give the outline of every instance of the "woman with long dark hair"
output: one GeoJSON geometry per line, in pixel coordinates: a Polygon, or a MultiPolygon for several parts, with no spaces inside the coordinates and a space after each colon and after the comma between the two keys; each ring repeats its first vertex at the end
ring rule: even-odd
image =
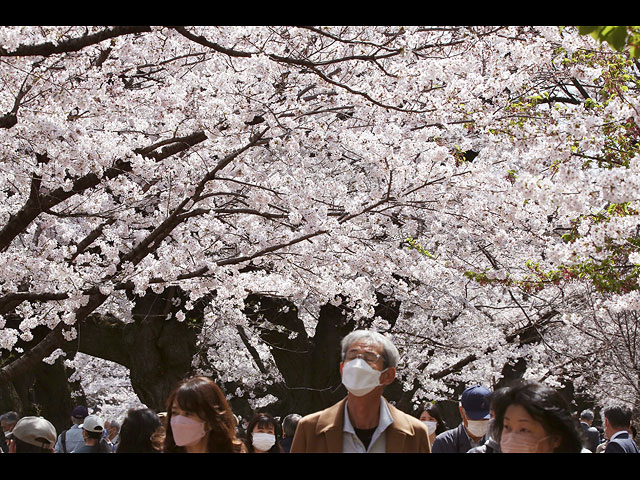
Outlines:
{"type": "Polygon", "coordinates": [[[430,444],[432,445],[437,435],[447,430],[447,425],[443,419],[442,414],[438,406],[430,402],[425,404],[419,418],[427,427],[430,444]]]}
{"type": "Polygon", "coordinates": [[[277,422],[272,416],[266,413],[257,413],[248,424],[246,434],[247,438],[246,443],[247,449],[249,453],[282,453],[278,438],[277,429],[277,422]]]}
{"type": "Polygon", "coordinates": [[[223,392],[211,379],[203,376],[196,376],[183,381],[178,386],[169,396],[167,402],[167,428],[164,445],[164,451],[168,453],[239,453],[245,451],[243,444],[237,437],[232,412],[223,392]]]}

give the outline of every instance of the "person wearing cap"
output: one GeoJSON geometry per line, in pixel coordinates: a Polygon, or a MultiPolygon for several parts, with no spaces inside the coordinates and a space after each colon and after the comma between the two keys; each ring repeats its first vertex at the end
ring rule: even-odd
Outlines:
{"type": "Polygon", "coordinates": [[[103,419],[96,415],[88,415],[80,426],[83,436],[84,444],[74,449],[72,453],[112,453],[112,449],[104,438],[105,427],[103,419]]]}
{"type": "Polygon", "coordinates": [[[55,442],[56,444],[56,431],[53,425],[43,417],[27,416],[18,421],[12,431],[7,433],[7,437],[10,441],[9,449],[9,453],[53,453],[55,442]]]}
{"type": "Polygon", "coordinates": [[[73,452],[75,448],[84,444],[84,441],[82,436],[82,432],[79,426],[81,425],[88,414],[88,409],[84,406],[76,406],[71,413],[71,419],[72,425],[69,429],[64,431],[59,435],[56,443],[54,453],[69,453],[73,452]]]}
{"type": "Polygon", "coordinates": [[[489,424],[490,416],[490,401],[491,391],[487,388],[481,385],[477,385],[465,389],[461,397],[459,409],[462,421],[458,427],[446,431],[436,436],[432,448],[432,453],[466,453],[473,448],[481,445],[484,443],[489,424]]]}

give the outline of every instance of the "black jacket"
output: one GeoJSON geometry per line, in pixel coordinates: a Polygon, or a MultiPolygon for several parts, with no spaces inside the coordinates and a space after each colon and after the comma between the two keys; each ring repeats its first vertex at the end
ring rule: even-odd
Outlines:
{"type": "Polygon", "coordinates": [[[609,440],[605,449],[604,453],[640,453],[638,447],[628,433],[625,432],[609,440]]]}

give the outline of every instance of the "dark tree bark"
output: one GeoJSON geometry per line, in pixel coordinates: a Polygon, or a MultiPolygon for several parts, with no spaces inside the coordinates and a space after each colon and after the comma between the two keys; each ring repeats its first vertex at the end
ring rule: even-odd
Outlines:
{"type": "Polygon", "coordinates": [[[80,385],[69,383],[69,373],[61,360],[57,360],[52,366],[42,362],[26,374],[12,382],[0,387],[0,409],[3,413],[9,411],[16,411],[22,416],[42,416],[51,422],[59,433],[71,425],[70,418],[72,409],[79,404],[86,403],[80,385]],[[80,392],[80,396],[72,396],[72,392],[80,392]]]}
{"type": "Polygon", "coordinates": [[[174,305],[174,300],[180,297],[181,293],[171,288],[158,295],[150,291],[143,297],[137,298],[132,314],[134,322],[126,324],[118,319],[101,316],[91,316],[81,326],[77,345],[69,344],[67,348],[77,347],[78,351],[121,364],[129,369],[131,384],[140,401],[149,407],[158,411],[164,411],[166,399],[179,380],[188,375],[191,370],[192,359],[196,352],[196,340],[202,324],[202,309],[198,306],[190,312],[191,316],[186,322],[179,322],[172,317],[181,307],[174,305]]]}
{"type": "MultiPolygon", "coordinates": [[[[168,317],[180,309],[172,301],[181,294],[171,288],[159,295],[150,292],[145,296],[136,299],[132,314],[135,322],[126,324],[118,319],[106,316],[91,315],[78,325],[78,334],[76,340],[70,342],[64,341],[60,344],[70,358],[79,352],[118,363],[128,368],[132,385],[141,402],[158,411],[164,411],[166,398],[179,380],[190,373],[192,359],[196,351],[196,341],[202,322],[202,309],[197,305],[188,321],[182,323],[168,317]]],[[[78,389],[78,385],[69,384],[69,374],[59,360],[52,366],[38,361],[27,371],[11,381],[0,386],[0,405],[2,411],[15,410],[22,415],[39,414],[50,420],[58,428],[68,428],[70,412],[82,399],[71,399],[71,392],[78,389]]],[[[39,345],[49,332],[45,329],[38,329],[32,341],[22,346],[28,354],[30,346],[39,345]]]]}
{"type": "MultiPolygon", "coordinates": [[[[283,416],[291,413],[306,414],[324,409],[342,399],[347,393],[340,380],[341,339],[356,328],[366,328],[367,324],[358,326],[349,316],[350,311],[344,304],[338,307],[328,304],[321,308],[313,337],[308,336],[295,306],[285,299],[252,295],[246,299],[246,312],[257,326],[264,326],[265,322],[260,317],[279,328],[260,328],[261,339],[270,347],[273,358],[285,382],[273,386],[266,391],[279,399],[278,403],[271,407],[272,413],[283,416]]],[[[378,296],[379,304],[375,313],[389,322],[392,328],[397,319],[399,312],[397,303],[378,296]]],[[[398,403],[402,398],[402,388],[397,380],[385,390],[385,398],[398,403]]]]}
{"type": "Polygon", "coordinates": [[[353,323],[348,321],[343,309],[329,305],[322,307],[313,338],[308,336],[300,319],[296,308],[285,299],[250,296],[247,300],[248,305],[256,304],[260,306],[257,312],[249,314],[256,324],[264,323],[257,319],[260,314],[271,323],[284,328],[284,330],[270,329],[261,329],[261,338],[270,347],[273,358],[285,382],[274,386],[268,391],[281,400],[275,408],[284,414],[293,413],[305,414],[325,408],[343,397],[346,393],[341,385],[339,369],[340,359],[340,339],[353,329],[353,323]],[[289,308],[285,314],[282,307],[289,308]]]}

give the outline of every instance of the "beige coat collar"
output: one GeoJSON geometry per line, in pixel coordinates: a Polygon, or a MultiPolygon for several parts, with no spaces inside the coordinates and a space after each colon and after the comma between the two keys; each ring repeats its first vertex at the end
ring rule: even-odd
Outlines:
{"type": "MultiPolygon", "coordinates": [[[[345,406],[347,398],[344,399],[320,413],[316,427],[316,434],[325,436],[327,443],[328,450],[334,452],[342,452],[344,416],[345,406]]],[[[394,422],[386,429],[386,446],[387,452],[397,452],[402,451],[405,440],[407,436],[415,435],[415,431],[403,413],[391,405],[383,398],[390,412],[394,422]]]]}

